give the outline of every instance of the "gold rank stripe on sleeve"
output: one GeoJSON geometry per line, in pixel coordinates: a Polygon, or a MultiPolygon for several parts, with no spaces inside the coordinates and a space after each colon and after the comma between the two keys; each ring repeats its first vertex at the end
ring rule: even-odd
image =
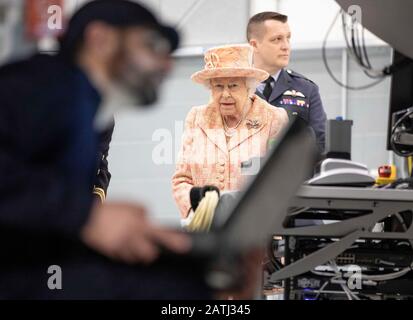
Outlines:
{"type": "Polygon", "coordinates": [[[102,188],[94,187],[93,192],[95,194],[99,196],[102,202],[106,201],[105,200],[105,192],[102,188]]]}

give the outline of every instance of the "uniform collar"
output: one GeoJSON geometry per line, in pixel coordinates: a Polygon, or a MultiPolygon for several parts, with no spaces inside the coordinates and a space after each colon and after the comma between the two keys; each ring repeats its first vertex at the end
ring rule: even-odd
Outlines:
{"type": "MultiPolygon", "coordinates": [[[[263,82],[260,82],[257,87],[257,95],[264,99],[263,92],[266,84],[264,80],[263,82]]],[[[274,80],[275,81],[271,83],[271,87],[274,88],[276,83],[278,80],[279,76],[281,73],[282,69],[279,70],[279,71],[274,74],[270,75],[274,80]]]]}
{"type": "Polygon", "coordinates": [[[287,90],[291,89],[291,85],[292,79],[291,77],[285,69],[282,69],[279,75],[278,81],[276,82],[272,92],[268,101],[270,103],[277,99],[283,93],[287,90]]]}
{"type": "MultiPolygon", "coordinates": [[[[270,103],[279,97],[282,93],[291,88],[291,83],[292,79],[288,72],[284,69],[280,69],[276,74],[272,75],[271,76],[275,79],[275,83],[273,85],[273,90],[268,101],[270,103]]],[[[261,90],[257,89],[256,91],[256,95],[265,100],[266,100],[262,93],[263,87],[261,82],[259,86],[262,86],[261,90]]]]}

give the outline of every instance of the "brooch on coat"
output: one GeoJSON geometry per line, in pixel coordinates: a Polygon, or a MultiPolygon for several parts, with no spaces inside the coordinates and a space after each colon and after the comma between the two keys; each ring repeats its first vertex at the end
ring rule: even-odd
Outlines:
{"type": "Polygon", "coordinates": [[[258,129],[261,125],[262,124],[258,121],[260,120],[255,120],[247,119],[246,121],[246,125],[248,129],[258,129]]]}

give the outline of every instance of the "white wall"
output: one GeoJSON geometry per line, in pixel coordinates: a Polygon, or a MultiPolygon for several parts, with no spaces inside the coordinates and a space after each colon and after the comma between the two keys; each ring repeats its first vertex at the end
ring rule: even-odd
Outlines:
{"type": "Polygon", "coordinates": [[[174,171],[177,152],[181,144],[181,138],[185,116],[192,106],[203,104],[208,101],[209,94],[205,87],[193,83],[189,76],[200,68],[204,59],[200,57],[193,58],[181,58],[176,60],[174,71],[164,85],[159,102],[149,110],[137,112],[128,112],[117,116],[114,135],[108,158],[110,171],[114,174],[109,189],[108,198],[113,199],[142,200],[150,210],[152,216],[164,223],[179,224],[179,214],[172,197],[171,180],[174,171]],[[168,148],[162,164],[153,158],[157,148],[163,144],[168,148]],[[157,133],[161,134],[160,140],[154,139],[157,133]]]}
{"type": "Polygon", "coordinates": [[[0,0],[0,63],[6,62],[10,59],[17,59],[28,54],[30,52],[35,49],[35,43],[26,39],[25,34],[24,25],[22,22],[24,18],[24,0],[0,0]]]}
{"type": "MultiPolygon", "coordinates": [[[[176,25],[182,33],[183,38],[182,47],[192,47],[200,46],[207,47],[221,44],[241,42],[245,42],[245,29],[248,18],[258,12],[268,10],[275,10],[289,16],[289,20],[292,31],[292,46],[296,49],[317,48],[321,47],[322,42],[340,7],[334,0],[137,0],[153,11],[166,22],[176,25]]],[[[344,46],[341,24],[340,18],[335,24],[329,39],[329,46],[344,46]]],[[[66,0],[66,11],[70,12],[81,5],[92,0],[66,0]]],[[[366,40],[369,45],[385,45],[382,41],[366,30],[366,40]]]]}

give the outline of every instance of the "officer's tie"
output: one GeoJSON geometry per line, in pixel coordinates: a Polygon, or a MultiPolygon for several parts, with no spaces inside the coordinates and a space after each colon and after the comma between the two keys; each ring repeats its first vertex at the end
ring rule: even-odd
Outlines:
{"type": "Polygon", "coordinates": [[[270,77],[268,78],[264,81],[265,85],[263,92],[263,95],[267,101],[268,101],[272,92],[272,82],[274,82],[274,80],[272,76],[268,76],[270,77]]]}

